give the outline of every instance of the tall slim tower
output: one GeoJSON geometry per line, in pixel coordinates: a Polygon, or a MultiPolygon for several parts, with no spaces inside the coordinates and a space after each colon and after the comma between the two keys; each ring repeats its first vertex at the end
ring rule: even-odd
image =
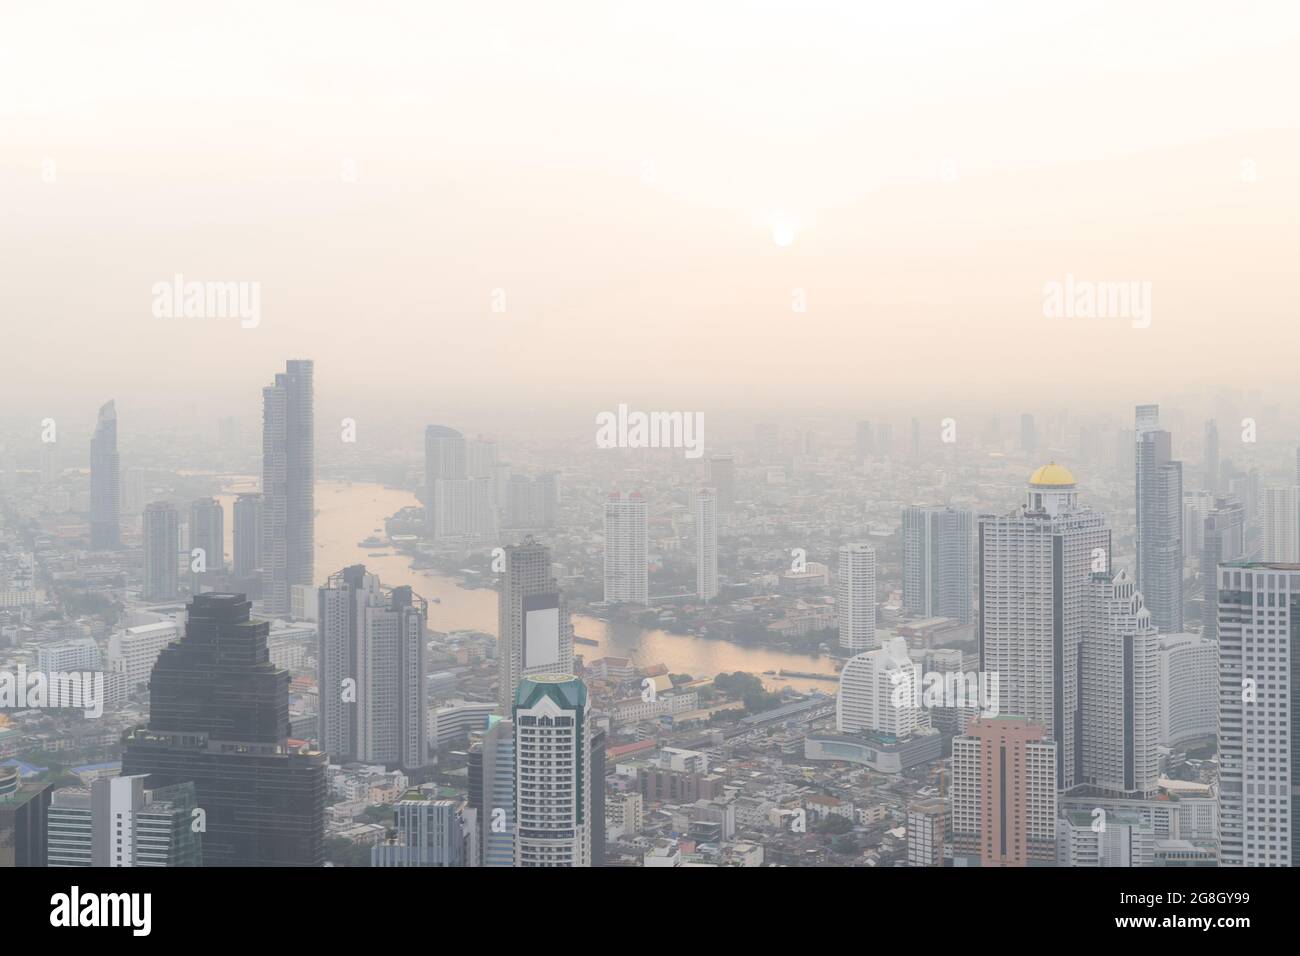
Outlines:
{"type": "Polygon", "coordinates": [[[1137,552],[1137,584],[1146,598],[1154,623],[1163,633],[1183,631],[1183,568],[1184,560],[1182,463],[1171,459],[1171,434],[1159,428],[1157,404],[1137,406],[1136,419],[1135,471],[1137,552]]]}
{"type": "Polygon", "coordinates": [[[592,865],[592,786],[590,704],[585,684],[575,676],[563,674],[538,674],[521,680],[511,714],[515,730],[517,832],[515,842],[515,865],[522,867],[588,867],[592,865]]]}
{"type": "Polygon", "coordinates": [[[908,611],[928,617],[944,616],[965,624],[972,620],[972,556],[971,513],[947,508],[907,507],[903,510],[904,581],[903,605],[908,611]]]}
{"type": "Polygon", "coordinates": [[[156,602],[176,600],[178,593],[179,551],[179,518],[175,507],[168,502],[158,501],[147,505],[143,517],[143,552],[144,561],[143,600],[156,602]]]}
{"type": "Polygon", "coordinates": [[[717,499],[714,489],[704,488],[698,491],[695,500],[696,557],[697,569],[697,594],[700,600],[706,602],[713,600],[719,594],[718,575],[717,499]]]}
{"type": "Polygon", "coordinates": [[[606,500],[604,518],[605,549],[604,572],[604,602],[612,604],[624,603],[644,605],[648,604],[648,521],[646,500],[638,493],[634,492],[625,497],[615,491],[606,500]]]}
{"type": "Polygon", "coordinates": [[[1216,499],[1214,509],[1203,518],[1202,545],[1199,575],[1203,586],[1202,637],[1211,640],[1218,639],[1218,565],[1241,560],[1245,554],[1245,508],[1234,499],[1221,496],[1216,499]]]}
{"type": "Polygon", "coordinates": [[[508,719],[490,715],[486,729],[472,737],[468,757],[468,805],[475,810],[479,837],[480,865],[487,867],[513,867],[517,816],[515,803],[516,795],[515,736],[514,724],[508,719]]]}
{"type": "Polygon", "coordinates": [[[1300,563],[1300,487],[1267,488],[1262,494],[1262,523],[1263,539],[1262,558],[1267,562],[1300,563]]]}
{"type": "Polygon", "coordinates": [[[1083,730],[1080,718],[1082,682],[1080,645],[1089,626],[1089,575],[1110,569],[1111,533],[1104,515],[1080,506],[1074,477],[1068,469],[1053,462],[1036,470],[1030,478],[1025,505],[1008,515],[981,515],[978,546],[980,603],[977,628],[981,671],[998,673],[1002,712],[1023,716],[1043,728],[1056,743],[1059,787],[1067,789],[1083,778],[1083,730]]]}
{"type": "Polygon", "coordinates": [[[367,573],[364,565],[355,565],[337,572],[318,590],[320,746],[338,763],[357,761],[416,769],[428,764],[428,707],[425,658],[427,604],[408,587],[384,588],[376,575],[367,573]]]}
{"type": "Polygon", "coordinates": [[[109,401],[100,408],[96,427],[91,443],[90,533],[92,550],[111,550],[120,547],[120,521],[121,505],[120,460],[117,444],[117,419],[114,401],[109,401]]]}
{"type": "Polygon", "coordinates": [[[573,630],[567,607],[552,571],[550,550],[527,535],[522,544],[505,548],[505,564],[499,596],[498,633],[498,699],[502,714],[509,714],[514,704],[516,691],[525,675],[541,673],[567,673],[573,671],[573,630]]]}
{"type": "Polygon", "coordinates": [[[285,372],[276,375],[274,384],[263,389],[263,549],[262,612],[270,616],[288,616],[291,608],[291,589],[294,585],[314,585],[314,448],[313,363],[309,360],[288,360],[285,372]]]}
{"type": "Polygon", "coordinates": [[[874,550],[867,544],[855,543],[841,546],[838,553],[837,588],[836,602],[839,632],[840,649],[856,654],[877,649],[880,645],[875,630],[876,600],[876,566],[874,550]]]}
{"type": "Polygon", "coordinates": [[[1219,567],[1219,761],[1220,864],[1224,866],[1294,866],[1300,863],[1300,834],[1295,825],[1297,753],[1296,722],[1299,707],[1297,669],[1300,664],[1300,567],[1292,563],[1236,563],[1219,567]]]}

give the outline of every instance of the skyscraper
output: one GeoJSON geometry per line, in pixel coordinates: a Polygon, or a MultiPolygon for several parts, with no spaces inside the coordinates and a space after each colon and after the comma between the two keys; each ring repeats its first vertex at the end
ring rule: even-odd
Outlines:
{"type": "Polygon", "coordinates": [[[262,612],[270,616],[289,616],[292,585],[314,585],[314,444],[313,363],[309,360],[288,360],[285,373],[276,374],[274,384],[263,388],[262,571],[262,612]]]}
{"type": "Polygon", "coordinates": [[[1237,561],[1245,557],[1245,508],[1231,497],[1216,497],[1215,508],[1204,517],[1202,524],[1202,544],[1199,573],[1203,591],[1202,618],[1202,637],[1211,640],[1217,639],[1218,615],[1218,565],[1237,561]]]}
{"type": "Polygon", "coordinates": [[[875,552],[868,544],[856,543],[841,546],[838,551],[837,590],[836,602],[840,648],[855,654],[880,647],[875,631],[876,599],[875,552]]]}
{"type": "Polygon", "coordinates": [[[468,805],[475,810],[481,866],[491,867],[512,867],[514,863],[514,850],[516,819],[516,798],[515,733],[513,721],[493,715],[488,718],[488,727],[471,739],[467,765],[468,789],[468,805]]]}
{"type": "Polygon", "coordinates": [[[714,489],[702,488],[696,494],[695,505],[696,555],[697,577],[697,594],[700,600],[706,602],[713,600],[719,594],[718,573],[717,501],[714,489]]]}
{"type": "Polygon", "coordinates": [[[120,547],[120,520],[121,506],[120,461],[117,443],[117,419],[114,401],[109,401],[100,408],[95,432],[91,440],[90,541],[91,550],[110,550],[120,547]]]}
{"type": "Polygon", "coordinates": [[[550,550],[527,535],[522,544],[505,548],[505,562],[498,604],[498,699],[502,714],[510,713],[520,681],[528,674],[567,672],[573,671],[573,631],[567,607],[552,571],[550,550]]]}
{"type": "Polygon", "coordinates": [[[179,518],[175,507],[168,502],[160,501],[148,504],[143,515],[144,568],[143,597],[146,601],[158,602],[175,600],[178,594],[179,558],[179,518]]]}
{"type": "Polygon", "coordinates": [[[236,579],[246,579],[256,575],[260,567],[260,551],[262,544],[261,519],[262,511],[262,499],[259,494],[239,494],[233,505],[233,574],[236,579]]]}
{"type": "MultiPolygon", "coordinates": [[[[224,514],[220,502],[214,498],[196,500],[191,504],[189,522],[189,545],[191,557],[190,566],[194,567],[193,549],[202,549],[207,574],[223,575],[225,571],[224,544],[224,514]]],[[[202,575],[192,571],[191,593],[198,593],[201,587],[202,575]]]]}
{"type": "Polygon", "coordinates": [[[1266,562],[1300,563],[1300,486],[1266,488],[1262,497],[1262,525],[1263,537],[1262,558],[1266,562]]]}
{"type": "Polygon", "coordinates": [[[592,787],[590,704],[585,684],[576,676],[561,674],[538,674],[520,681],[511,717],[515,728],[517,832],[515,843],[515,865],[523,867],[587,867],[592,865],[592,787]]]}
{"type": "Polygon", "coordinates": [[[1036,470],[1030,478],[1025,504],[1011,514],[980,516],[978,581],[981,598],[977,626],[981,671],[998,674],[1002,712],[1022,716],[1042,727],[1056,743],[1059,787],[1066,790],[1083,777],[1083,730],[1079,717],[1081,693],[1080,646],[1089,625],[1089,574],[1110,569],[1111,533],[1104,515],[1080,506],[1075,479],[1068,469],[1053,462],[1036,470]]]}
{"type": "Polygon", "coordinates": [[[606,501],[604,516],[605,553],[604,564],[604,601],[611,604],[626,603],[648,605],[648,529],[646,500],[638,493],[634,492],[625,497],[616,492],[609,495],[606,501]]]}
{"type": "Polygon", "coordinates": [[[1237,563],[1219,567],[1219,648],[1220,672],[1219,763],[1220,862],[1224,866],[1294,866],[1300,863],[1300,834],[1295,825],[1297,753],[1296,719],[1300,711],[1298,670],[1300,659],[1300,567],[1292,563],[1237,563]]]}
{"type": "Polygon", "coordinates": [[[1160,692],[1159,636],[1132,579],[1123,571],[1094,573],[1090,580],[1090,625],[1082,646],[1082,672],[1081,719],[1083,730],[1083,774],[1081,782],[1105,795],[1144,799],[1155,796],[1159,774],[1160,692]]]}
{"type": "Polygon", "coordinates": [[[1056,864],[1057,789],[1055,784],[1056,744],[1041,726],[1017,716],[973,719],[962,736],[953,738],[951,796],[954,866],[1015,867],[1056,864]]]}
{"type": "Polygon", "coordinates": [[[364,565],[354,565],[335,573],[319,591],[319,734],[322,748],[337,763],[357,761],[414,769],[427,765],[428,710],[425,658],[427,604],[407,586],[385,589],[376,575],[367,573],[364,565]]]}
{"type": "Polygon", "coordinates": [[[154,788],[191,781],[204,814],[203,861],[205,866],[322,866],[324,859],[325,756],[289,739],[289,673],[271,664],[267,643],[270,623],[250,618],[251,605],[243,595],[206,592],[189,602],[185,637],[162,650],[150,679],[150,718],[148,728],[135,730],[126,738],[122,775],[154,774],[147,786],[154,788]]]}
{"type": "Polygon", "coordinates": [[[1171,434],[1159,428],[1157,404],[1137,406],[1135,461],[1137,560],[1136,584],[1146,598],[1155,625],[1166,634],[1183,630],[1183,567],[1184,563],[1182,465],[1171,458],[1171,434]]]}
{"type": "Polygon", "coordinates": [[[972,560],[971,513],[948,508],[907,507],[903,512],[902,524],[904,555],[903,607],[908,611],[928,617],[944,616],[965,624],[972,620],[972,560]]]}
{"type": "Polygon", "coordinates": [[[1203,475],[1202,479],[1204,488],[1212,494],[1217,492],[1219,484],[1220,474],[1219,439],[1217,424],[1214,419],[1208,419],[1205,426],[1203,475]]]}
{"type": "Polygon", "coordinates": [[[428,425],[425,431],[425,522],[427,534],[432,538],[440,533],[436,501],[439,481],[460,480],[467,478],[466,461],[466,443],[462,433],[449,427],[440,425],[428,425]]]}

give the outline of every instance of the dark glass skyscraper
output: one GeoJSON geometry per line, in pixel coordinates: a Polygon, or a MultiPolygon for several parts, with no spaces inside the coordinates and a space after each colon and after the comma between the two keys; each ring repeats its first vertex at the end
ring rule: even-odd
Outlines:
{"type": "Polygon", "coordinates": [[[91,443],[90,535],[92,550],[110,550],[120,547],[120,514],[121,500],[120,477],[120,459],[117,446],[117,421],[114,401],[109,401],[100,408],[96,427],[91,443]]]}
{"type": "Polygon", "coordinates": [[[131,733],[123,758],[123,775],[151,774],[150,788],[192,781],[206,818],[203,857],[206,866],[320,866],[323,860],[326,755],[289,744],[288,673],[271,664],[267,644],[269,623],[250,619],[251,605],[244,595],[205,593],[191,600],[185,638],[164,648],[152,672],[149,728],[131,733]]]}
{"type": "Polygon", "coordinates": [[[313,363],[309,360],[288,360],[285,373],[276,374],[275,383],[264,388],[262,512],[262,602],[266,615],[288,616],[293,585],[314,585],[314,450],[313,363]]]}

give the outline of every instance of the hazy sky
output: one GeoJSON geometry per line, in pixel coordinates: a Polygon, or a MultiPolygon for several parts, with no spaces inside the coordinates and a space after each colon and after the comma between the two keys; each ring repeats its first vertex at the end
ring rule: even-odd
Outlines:
{"type": "Polygon", "coordinates": [[[1159,401],[1163,389],[1292,385],[1297,351],[1296,249],[1300,222],[1300,6],[1292,3],[441,3],[126,3],[8,4],[0,40],[0,407],[6,416],[82,410],[111,397],[142,407],[211,399],[214,414],[248,413],[285,357],[315,358],[321,398],[361,409],[635,404],[665,409],[896,404],[993,394],[1159,401]],[[154,317],[151,288],[180,272],[187,280],[259,282],[261,321],[154,317]],[[1151,282],[1150,328],[1121,319],[1045,318],[1044,285],[1066,279],[1151,282]]]}

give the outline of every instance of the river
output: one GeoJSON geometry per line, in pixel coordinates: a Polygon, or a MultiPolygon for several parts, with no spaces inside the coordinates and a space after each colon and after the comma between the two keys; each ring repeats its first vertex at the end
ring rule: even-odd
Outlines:
{"type": "MultiPolygon", "coordinates": [[[[409,556],[385,547],[359,547],[359,542],[373,535],[383,538],[384,520],[402,508],[420,504],[412,493],[375,484],[319,480],[316,485],[316,573],[321,582],[330,574],[350,564],[363,564],[387,586],[408,585],[429,602],[429,627],[441,631],[471,629],[496,634],[498,597],[494,589],[461,587],[455,577],[411,569],[409,556]]],[[[837,681],[832,659],[685,635],[573,614],[575,635],[598,643],[575,645],[575,652],[590,660],[606,655],[630,658],[641,666],[662,663],[672,672],[707,678],[722,672],[744,671],[760,676],[769,689],[784,688],[834,690],[837,681]],[[827,675],[825,679],[802,678],[777,679],[764,673],[781,669],[827,675]]],[[[220,499],[225,513],[226,551],[232,554],[233,500],[236,492],[257,490],[257,478],[237,477],[227,481],[220,499]]]]}

